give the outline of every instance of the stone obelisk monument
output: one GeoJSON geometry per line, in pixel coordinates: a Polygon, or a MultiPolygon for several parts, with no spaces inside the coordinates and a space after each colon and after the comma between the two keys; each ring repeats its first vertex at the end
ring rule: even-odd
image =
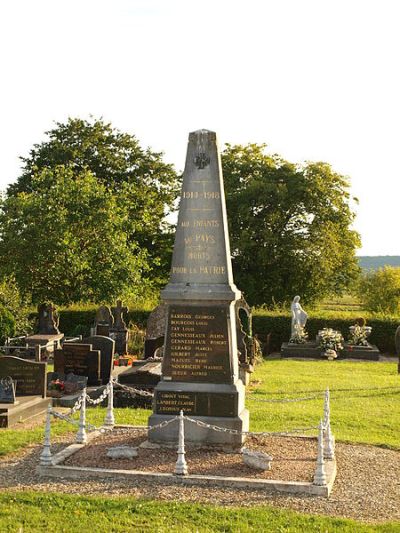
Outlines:
{"type": "MultiPolygon", "coordinates": [[[[190,134],[186,159],[172,263],[170,281],[161,294],[162,299],[168,306],[162,377],[155,390],[154,412],[149,419],[149,425],[153,426],[178,414],[181,409],[187,415],[202,422],[240,431],[248,431],[248,411],[244,408],[245,390],[238,374],[238,355],[236,335],[235,303],[242,295],[233,282],[221,162],[215,132],[200,130],[190,134]]],[[[244,440],[243,436],[219,432],[190,423],[185,432],[186,440],[199,443],[240,446],[244,440]]],[[[149,431],[149,439],[154,442],[176,441],[177,428],[174,423],[164,428],[149,431]]]]}

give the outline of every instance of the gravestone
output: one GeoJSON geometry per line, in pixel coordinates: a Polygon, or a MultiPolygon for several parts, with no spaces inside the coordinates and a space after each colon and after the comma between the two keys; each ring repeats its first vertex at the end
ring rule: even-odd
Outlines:
{"type": "Polygon", "coordinates": [[[40,396],[44,398],[46,395],[46,363],[29,361],[12,356],[0,356],[0,378],[11,377],[16,383],[16,396],[40,396]]]}
{"type": "Polygon", "coordinates": [[[100,350],[92,350],[92,345],[86,344],[64,343],[62,349],[55,351],[54,358],[54,371],[63,374],[71,373],[81,376],[86,376],[88,379],[88,386],[97,386],[101,384],[100,373],[100,350]]]}
{"type": "MultiPolygon", "coordinates": [[[[181,409],[188,415],[203,422],[238,431],[239,434],[212,431],[192,423],[184,436],[187,441],[196,443],[241,446],[244,440],[243,432],[248,430],[249,419],[248,412],[244,407],[245,389],[239,375],[235,304],[242,296],[233,281],[221,163],[215,132],[200,130],[190,134],[182,187],[179,214],[174,246],[170,280],[160,296],[168,308],[162,374],[162,379],[155,389],[154,411],[148,420],[151,427],[177,415],[181,409]]],[[[172,442],[177,440],[177,428],[175,423],[166,427],[149,431],[149,440],[155,442],[172,442]]]]}
{"type": "Polygon", "coordinates": [[[40,346],[39,359],[40,357],[40,352],[44,351],[44,357],[46,360],[49,354],[53,353],[55,347],[59,348],[61,341],[65,335],[59,331],[59,316],[55,307],[49,303],[43,303],[38,306],[38,333],[26,337],[25,341],[28,346],[36,350],[38,346],[40,346]]]}
{"type": "Polygon", "coordinates": [[[129,335],[128,329],[124,321],[123,316],[125,312],[125,315],[128,311],[128,307],[122,305],[122,301],[118,300],[116,306],[111,308],[114,320],[113,326],[110,330],[110,333],[115,341],[115,351],[119,356],[127,354],[128,348],[127,346],[129,335]]]}
{"type": "Polygon", "coordinates": [[[146,330],[146,335],[144,347],[144,358],[146,359],[154,356],[155,351],[164,344],[165,333],[167,314],[168,307],[165,303],[161,303],[151,312],[147,321],[146,330]]]}
{"type": "Polygon", "coordinates": [[[109,337],[111,329],[113,325],[114,321],[111,311],[108,306],[100,306],[96,313],[95,321],[95,325],[93,335],[99,335],[109,337]]]}
{"type": "Polygon", "coordinates": [[[82,339],[82,344],[90,344],[94,350],[99,350],[101,355],[100,362],[100,376],[101,380],[104,385],[108,383],[112,372],[114,355],[115,349],[115,341],[108,337],[99,335],[95,335],[82,339]]]}
{"type": "Polygon", "coordinates": [[[58,326],[59,326],[59,316],[56,309],[52,304],[48,303],[44,303],[38,306],[39,324],[39,329],[38,333],[46,335],[59,335],[60,333],[58,326]]]}
{"type": "Polygon", "coordinates": [[[15,403],[15,383],[11,377],[7,376],[8,377],[0,378],[0,404],[5,403],[11,403],[11,404],[15,403]]]}
{"type": "Polygon", "coordinates": [[[3,383],[3,393],[1,391],[2,387],[0,383],[0,396],[3,395],[0,399],[0,428],[6,428],[44,413],[48,406],[50,399],[46,398],[46,363],[31,361],[12,356],[0,356],[0,382],[3,383]],[[14,401],[6,401],[11,399],[9,388],[7,386],[6,397],[4,398],[4,383],[9,382],[10,378],[16,385],[14,391],[14,401]]]}

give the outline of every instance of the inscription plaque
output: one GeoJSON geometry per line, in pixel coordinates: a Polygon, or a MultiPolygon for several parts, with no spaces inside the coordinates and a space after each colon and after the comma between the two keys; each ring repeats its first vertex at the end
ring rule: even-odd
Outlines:
{"type": "Polygon", "coordinates": [[[172,391],[158,391],[156,395],[156,412],[159,414],[169,414],[174,415],[178,414],[182,409],[186,415],[203,416],[209,416],[232,417],[237,415],[237,395],[233,394],[224,394],[172,391]]]}
{"type": "Polygon", "coordinates": [[[8,376],[4,378],[0,378],[0,403],[15,403],[15,383],[11,377],[8,376]]]}
{"type": "Polygon", "coordinates": [[[227,307],[219,306],[200,306],[192,307],[185,305],[171,305],[169,309],[163,371],[164,379],[175,381],[190,382],[231,383],[231,371],[230,364],[227,307]]]}
{"type": "Polygon", "coordinates": [[[0,379],[10,376],[13,380],[17,382],[16,389],[16,396],[28,396],[39,395],[45,398],[46,394],[46,363],[30,361],[11,356],[0,356],[0,379]]]}

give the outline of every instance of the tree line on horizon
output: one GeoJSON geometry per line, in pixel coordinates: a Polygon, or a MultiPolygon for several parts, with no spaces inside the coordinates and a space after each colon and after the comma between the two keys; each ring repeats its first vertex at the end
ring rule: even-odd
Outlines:
{"type": "MultiPolygon", "coordinates": [[[[79,302],[104,303],[119,297],[134,298],[157,292],[168,280],[175,228],[167,218],[176,208],[181,178],[172,165],[164,162],[163,154],[141,147],[137,137],[119,131],[101,119],[86,120],[71,118],[65,123],[56,123],[42,143],[33,146],[28,156],[22,158],[22,173],[2,196],[0,206],[0,280],[15,284],[22,297],[34,303],[50,300],[59,305],[68,305],[79,302]]],[[[271,305],[290,301],[298,293],[304,302],[315,302],[331,294],[341,294],[354,284],[361,273],[355,251],[360,245],[360,236],[351,227],[355,215],[352,209],[348,178],[335,172],[329,164],[321,162],[291,163],[276,154],[268,153],[266,144],[248,144],[244,146],[227,144],[221,155],[224,179],[234,275],[235,281],[251,305],[271,305]]]]}

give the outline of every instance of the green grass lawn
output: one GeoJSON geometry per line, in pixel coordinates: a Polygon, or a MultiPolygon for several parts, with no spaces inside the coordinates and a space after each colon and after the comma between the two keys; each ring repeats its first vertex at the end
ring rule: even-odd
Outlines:
{"type": "Polygon", "coordinates": [[[53,532],[126,532],[130,531],[175,532],[191,533],[196,532],[277,532],[286,533],[302,531],[307,532],[322,532],[353,533],[382,532],[392,533],[400,531],[400,524],[387,524],[375,526],[364,525],[358,522],[344,519],[307,515],[265,506],[253,508],[223,507],[185,503],[141,500],[124,497],[113,498],[60,495],[55,494],[11,493],[0,495],[0,532],[15,532],[20,531],[25,533],[42,531],[53,532]]]}
{"type": "Polygon", "coordinates": [[[331,393],[331,425],[337,441],[373,444],[400,449],[400,376],[397,372],[397,363],[323,361],[267,360],[256,368],[247,396],[247,406],[250,411],[250,425],[252,431],[276,431],[317,425],[323,413],[323,391],[329,386],[331,393]],[[320,398],[310,401],[290,403],[267,403],[262,400],[287,397],[291,398],[312,396],[321,394],[320,398]]]}

